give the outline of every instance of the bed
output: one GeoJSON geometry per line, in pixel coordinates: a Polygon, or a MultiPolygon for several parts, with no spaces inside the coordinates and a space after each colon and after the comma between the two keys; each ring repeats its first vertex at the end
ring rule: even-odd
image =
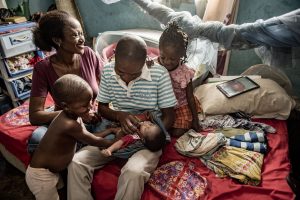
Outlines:
{"type": "MultiPolygon", "coordinates": [[[[262,199],[271,200],[276,199],[289,200],[294,198],[294,194],[286,182],[286,178],[290,169],[290,163],[288,157],[288,136],[286,122],[285,120],[271,119],[266,119],[269,116],[264,116],[265,119],[254,119],[257,121],[268,124],[274,127],[277,131],[273,134],[267,134],[268,144],[268,151],[263,160],[262,173],[262,179],[260,184],[256,186],[242,184],[230,178],[223,178],[217,177],[215,173],[202,164],[200,160],[196,158],[191,158],[183,156],[177,152],[174,146],[176,139],[172,137],[172,142],[165,146],[158,167],[175,161],[179,161],[183,163],[193,163],[194,167],[207,181],[207,185],[203,195],[200,199],[250,199],[262,199]]],[[[24,173],[30,160],[30,156],[27,151],[27,144],[28,140],[36,126],[31,126],[28,119],[28,101],[24,104],[6,113],[0,117],[0,151],[7,160],[17,168],[24,173]]],[[[101,200],[109,200],[113,199],[117,189],[116,187],[120,170],[126,161],[118,160],[110,163],[103,168],[95,172],[92,184],[92,192],[95,198],[101,200]]],[[[151,56],[156,56],[158,52],[156,50],[158,38],[160,33],[155,31],[139,31],[135,30],[125,31],[118,32],[110,32],[99,35],[94,45],[94,49],[106,61],[110,59],[113,51],[113,43],[126,33],[135,34],[142,36],[150,47],[148,53],[151,56]]],[[[144,200],[168,199],[147,184],[146,184],[142,198],[144,200]]],[[[53,104],[52,97],[47,96],[46,107],[53,104]]],[[[207,93],[204,91],[197,91],[200,93],[207,93]]],[[[287,104],[283,103],[286,108],[287,104]]]]}
{"type": "MultiPolygon", "coordinates": [[[[282,120],[268,119],[259,119],[258,121],[271,125],[278,130],[276,133],[267,135],[269,150],[264,158],[262,172],[262,179],[261,184],[257,186],[245,185],[238,182],[230,178],[222,178],[216,177],[215,173],[211,171],[201,163],[199,159],[186,157],[179,154],[174,147],[175,139],[173,138],[171,143],[166,146],[160,159],[159,166],[167,163],[173,161],[194,162],[200,172],[208,181],[208,186],[202,199],[258,199],[275,200],[273,199],[289,200],[293,199],[294,195],[286,182],[286,178],[290,169],[290,165],[288,157],[288,145],[286,121],[282,120]]],[[[12,110],[0,117],[0,149],[5,158],[18,169],[24,172],[30,160],[30,156],[27,151],[27,141],[35,127],[28,124],[28,104],[26,103],[12,110]]],[[[116,192],[116,187],[119,174],[124,161],[121,160],[110,163],[102,169],[95,172],[92,184],[92,189],[95,199],[108,200],[113,199],[116,192]]],[[[144,200],[154,200],[165,199],[160,194],[156,192],[150,187],[146,185],[142,198],[144,200]]],[[[51,98],[46,102],[51,105],[51,98]]]]}

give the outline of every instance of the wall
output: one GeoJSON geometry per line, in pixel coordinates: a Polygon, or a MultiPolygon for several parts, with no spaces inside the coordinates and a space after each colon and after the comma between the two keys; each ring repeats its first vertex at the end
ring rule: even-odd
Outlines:
{"type": "Polygon", "coordinates": [[[28,2],[29,6],[30,15],[31,14],[32,14],[39,11],[46,11],[51,4],[55,3],[55,0],[6,0],[7,7],[10,8],[15,8],[19,5],[17,4],[22,4],[22,2],[28,2]]]}
{"type": "MultiPolygon", "coordinates": [[[[281,15],[290,11],[300,8],[300,1],[298,0],[251,0],[252,1],[246,0],[240,0],[237,21],[236,23],[239,24],[256,21],[258,19],[267,19],[276,16],[281,15]]],[[[237,75],[239,74],[249,67],[253,65],[263,63],[260,59],[255,53],[253,49],[249,50],[232,50],[229,64],[228,75],[237,75]]]]}
{"type": "MultiPolygon", "coordinates": [[[[104,3],[100,0],[75,0],[81,16],[83,20],[85,27],[88,36],[93,37],[97,36],[100,32],[126,29],[137,28],[142,28],[153,29],[160,30],[160,25],[157,21],[147,14],[141,11],[139,7],[135,3],[128,0],[124,0],[117,3],[108,5],[104,3]]],[[[182,3],[180,9],[183,10],[189,10],[193,14],[195,14],[195,6],[190,4],[182,3]]]]}

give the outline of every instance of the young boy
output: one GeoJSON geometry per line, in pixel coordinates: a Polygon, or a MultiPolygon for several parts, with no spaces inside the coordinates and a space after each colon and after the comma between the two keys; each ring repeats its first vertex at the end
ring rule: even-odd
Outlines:
{"type": "Polygon", "coordinates": [[[34,153],[31,161],[26,171],[26,182],[30,190],[35,196],[37,200],[48,199],[46,200],[59,199],[58,193],[56,187],[59,180],[59,175],[58,173],[67,168],[68,165],[71,161],[75,152],[77,140],[87,144],[100,147],[109,147],[114,141],[103,139],[106,135],[113,133],[116,134],[116,140],[120,139],[120,129],[113,128],[94,134],[91,133],[86,130],[81,118],[84,115],[89,112],[91,105],[92,95],[92,90],[88,83],[78,76],[70,74],[60,77],[55,83],[53,89],[54,98],[63,105],[63,109],[51,123],[45,135],[42,139],[37,149],[34,153]]]}

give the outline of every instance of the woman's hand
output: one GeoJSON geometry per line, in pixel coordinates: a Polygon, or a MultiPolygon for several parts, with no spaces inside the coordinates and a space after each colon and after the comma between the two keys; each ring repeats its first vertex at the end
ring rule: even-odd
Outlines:
{"type": "Polygon", "coordinates": [[[118,112],[117,117],[117,118],[121,125],[122,131],[127,134],[131,134],[137,131],[138,131],[139,121],[135,116],[125,112],[118,112]]]}

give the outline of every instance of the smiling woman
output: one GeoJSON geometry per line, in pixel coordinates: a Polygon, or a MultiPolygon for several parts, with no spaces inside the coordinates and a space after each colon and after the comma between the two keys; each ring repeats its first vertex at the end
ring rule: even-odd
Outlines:
{"type": "MultiPolygon", "coordinates": [[[[47,125],[57,116],[58,112],[61,108],[60,102],[55,99],[55,111],[49,112],[44,110],[45,101],[48,93],[53,94],[53,84],[58,78],[66,74],[76,74],[78,75],[88,82],[92,89],[93,95],[93,101],[98,92],[98,86],[100,79],[100,74],[103,64],[89,47],[84,46],[85,38],[84,39],[82,28],[79,21],[66,12],[62,11],[50,11],[39,20],[37,28],[33,31],[35,44],[42,50],[47,51],[55,50],[55,53],[35,65],[33,73],[31,95],[30,99],[29,114],[30,121],[32,125],[47,125]]],[[[29,148],[31,149],[32,143],[36,143],[32,146],[37,146],[39,140],[35,142],[35,138],[41,138],[40,135],[45,133],[45,129],[43,128],[41,133],[37,128],[29,142],[29,148]]],[[[93,120],[95,115],[91,113],[84,118],[85,122],[93,120]]]]}

